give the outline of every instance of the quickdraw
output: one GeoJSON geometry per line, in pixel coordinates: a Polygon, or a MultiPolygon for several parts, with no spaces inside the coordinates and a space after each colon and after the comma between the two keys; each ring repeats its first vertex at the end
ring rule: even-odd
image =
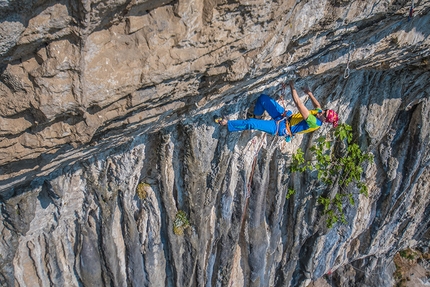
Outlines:
{"type": "Polygon", "coordinates": [[[347,62],[346,67],[344,74],[344,78],[346,79],[348,78],[350,74],[350,70],[349,65],[352,55],[353,52],[351,51],[355,50],[356,47],[354,42],[352,42],[350,46],[349,46],[347,62]],[[351,47],[353,46],[354,48],[352,49],[351,47]]]}

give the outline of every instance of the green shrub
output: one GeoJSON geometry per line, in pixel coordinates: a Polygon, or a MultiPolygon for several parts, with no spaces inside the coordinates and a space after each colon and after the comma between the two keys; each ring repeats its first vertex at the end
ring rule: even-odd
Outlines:
{"type": "Polygon", "coordinates": [[[404,258],[410,260],[414,260],[416,255],[417,255],[416,253],[408,249],[407,250],[403,250],[399,251],[399,255],[404,258]]]}
{"type": "Polygon", "coordinates": [[[344,210],[347,205],[353,206],[355,204],[353,194],[350,188],[351,184],[355,186],[361,194],[368,196],[368,189],[363,178],[363,166],[367,163],[373,161],[373,154],[362,151],[357,143],[353,143],[353,138],[352,127],[346,124],[340,124],[335,130],[333,135],[323,136],[317,139],[315,144],[310,148],[311,156],[309,160],[305,158],[304,152],[300,149],[293,155],[291,169],[292,172],[298,172],[302,173],[307,171],[316,172],[318,178],[328,195],[335,185],[339,186],[337,193],[329,196],[319,196],[317,202],[323,206],[323,212],[327,217],[327,227],[330,228],[337,222],[347,223],[344,214],[344,210]],[[331,136],[334,139],[330,140],[331,136]]]}
{"type": "Polygon", "coordinates": [[[179,210],[176,215],[173,226],[173,230],[174,234],[179,235],[183,235],[184,229],[190,226],[189,222],[184,211],[180,210],[179,210]]]}

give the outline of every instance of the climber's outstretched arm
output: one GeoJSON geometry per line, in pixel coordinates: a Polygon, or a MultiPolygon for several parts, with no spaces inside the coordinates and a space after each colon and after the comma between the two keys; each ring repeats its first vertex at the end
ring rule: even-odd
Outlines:
{"type": "Polygon", "coordinates": [[[312,106],[313,104],[315,109],[320,109],[321,111],[321,106],[320,104],[314,96],[314,94],[312,94],[311,90],[308,89],[310,88],[304,88],[303,90],[309,97],[310,99],[311,97],[312,104],[312,106]]]}
{"type": "Polygon", "coordinates": [[[321,109],[321,105],[320,104],[309,89],[308,88],[304,88],[304,92],[309,96],[313,105],[315,109],[321,109]]]}
{"type": "Polygon", "coordinates": [[[309,111],[301,101],[294,87],[294,85],[293,81],[290,81],[289,83],[293,100],[297,107],[300,113],[303,117],[303,119],[307,119],[310,113],[309,112],[309,111]]]}

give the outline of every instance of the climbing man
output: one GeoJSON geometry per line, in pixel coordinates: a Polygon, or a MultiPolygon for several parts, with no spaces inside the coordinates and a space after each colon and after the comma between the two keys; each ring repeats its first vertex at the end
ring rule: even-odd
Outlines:
{"type": "Polygon", "coordinates": [[[260,95],[256,103],[254,110],[254,118],[243,120],[228,120],[224,118],[216,118],[215,122],[223,126],[227,125],[229,131],[258,130],[274,135],[284,136],[288,143],[295,134],[312,132],[318,129],[325,122],[331,123],[335,128],[338,124],[338,115],[332,110],[322,110],[321,106],[312,93],[307,87],[304,91],[310,98],[314,107],[314,110],[308,110],[299,98],[294,86],[293,80],[289,84],[293,100],[300,113],[292,114],[292,111],[286,110],[273,99],[265,94],[260,95]],[[270,120],[262,120],[261,117],[266,110],[272,119],[270,120]]]}

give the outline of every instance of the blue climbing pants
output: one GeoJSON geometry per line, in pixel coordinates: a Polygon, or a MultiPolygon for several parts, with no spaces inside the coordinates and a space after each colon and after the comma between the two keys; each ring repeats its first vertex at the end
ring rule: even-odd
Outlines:
{"type": "Polygon", "coordinates": [[[265,112],[263,111],[267,111],[270,116],[271,116],[273,120],[278,120],[282,119],[282,115],[285,111],[286,110],[273,99],[267,95],[263,94],[261,94],[257,100],[254,110],[254,115],[256,116],[260,116],[265,112]]]}
{"type": "MultiPolygon", "coordinates": [[[[257,130],[265,132],[273,135],[286,136],[285,120],[282,120],[285,109],[280,105],[273,99],[267,95],[261,94],[257,100],[254,110],[254,115],[261,116],[266,110],[273,120],[248,119],[244,120],[229,120],[227,126],[230,132],[236,131],[251,130],[257,130]],[[277,120],[279,125],[277,128],[277,120]]],[[[291,110],[286,113],[291,114],[291,110]]]]}

